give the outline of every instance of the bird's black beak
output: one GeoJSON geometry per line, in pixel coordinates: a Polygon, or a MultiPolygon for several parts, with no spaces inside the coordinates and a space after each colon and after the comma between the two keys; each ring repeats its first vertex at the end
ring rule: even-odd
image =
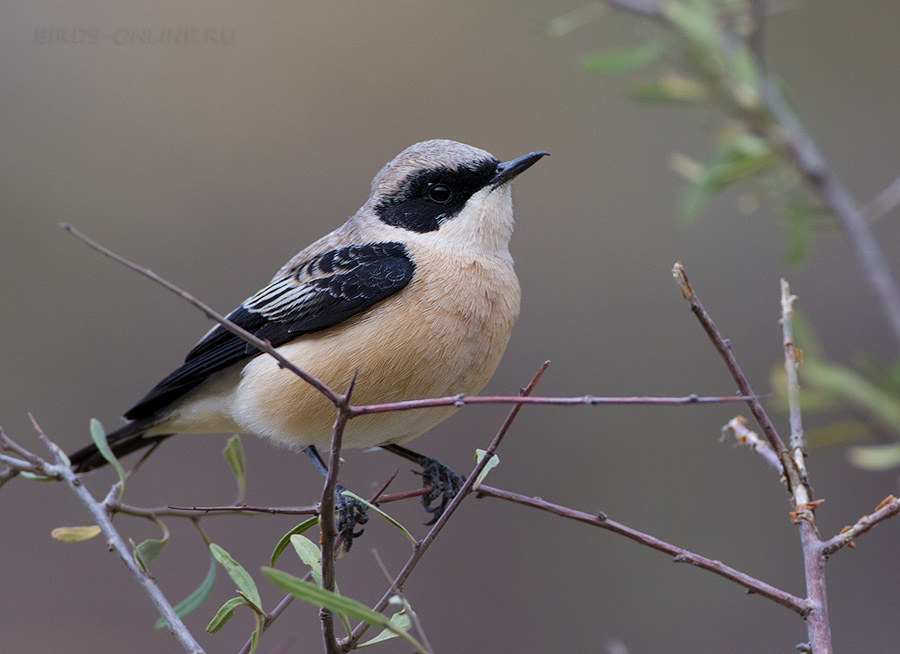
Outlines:
{"type": "Polygon", "coordinates": [[[508,182],[523,172],[534,164],[543,157],[549,155],[549,152],[540,151],[531,153],[515,159],[498,164],[495,176],[490,182],[491,190],[495,189],[508,182]]]}

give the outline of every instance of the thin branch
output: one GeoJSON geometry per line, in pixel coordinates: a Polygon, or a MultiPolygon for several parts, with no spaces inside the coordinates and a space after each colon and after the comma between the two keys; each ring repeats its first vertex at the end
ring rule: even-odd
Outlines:
{"type": "Polygon", "coordinates": [[[768,13],[767,3],[766,0],[750,0],[749,14],[753,24],[750,33],[747,38],[748,47],[753,54],[760,69],[765,70],[764,42],[766,21],[768,13]]]}
{"type": "MultiPolygon", "coordinates": [[[[356,379],[355,373],[346,392],[342,397],[334,423],[331,444],[329,465],[321,496],[319,519],[322,559],[322,589],[335,592],[335,544],[337,537],[335,517],[337,483],[340,467],[340,456],[343,436],[348,420],[352,417],[348,409],[350,399],[356,379]]],[[[320,617],[322,624],[322,634],[327,654],[341,654],[341,648],[337,641],[334,628],[334,615],[331,610],[320,608],[320,617]]],[[[346,537],[348,548],[354,525],[350,525],[351,534],[346,537]]]]}
{"type": "Polygon", "coordinates": [[[814,519],[814,511],[820,502],[813,502],[804,459],[802,422],[799,401],[799,382],[797,372],[800,358],[794,347],[792,329],[793,302],[797,298],[791,294],[788,283],[781,279],[781,294],[783,338],[791,430],[790,444],[791,448],[790,455],[782,456],[788,475],[792,474],[794,467],[799,481],[790,484],[795,505],[793,516],[799,530],[803,555],[809,613],[806,618],[810,649],[814,654],[830,654],[832,650],[824,568],[826,560],[814,519]]]}
{"type": "Polygon", "coordinates": [[[690,307],[722,358],[743,396],[747,397],[747,404],[755,418],[762,428],[767,440],[774,451],[780,456],[788,451],[750,385],[732,352],[730,342],[724,339],[716,326],[703,307],[689,282],[684,268],[679,261],[673,268],[673,275],[676,279],[682,297],[690,303],[690,307]]]}
{"type": "Polygon", "coordinates": [[[571,397],[486,396],[469,396],[459,393],[458,395],[391,402],[379,404],[352,406],[349,409],[353,417],[367,414],[447,406],[461,406],[479,404],[510,404],[521,405],[528,404],[561,406],[630,405],[675,406],[698,404],[711,404],[745,402],[762,396],[699,396],[695,394],[675,397],[645,396],[601,396],[587,395],[571,397]]]}
{"type": "Polygon", "coordinates": [[[131,552],[114,527],[106,510],[101,503],[97,502],[82,483],[80,477],[75,474],[60,448],[50,441],[33,417],[28,414],[40,438],[51,452],[56,462],[55,469],[88,510],[95,522],[101,529],[110,548],[114,550],[129,571],[150,598],[159,613],[166,621],[173,634],[185,650],[193,654],[203,654],[203,648],[198,644],[152,578],[140,569],[131,552]]]}
{"type": "Polygon", "coordinates": [[[741,416],[737,416],[722,427],[722,440],[724,440],[729,432],[733,435],[738,444],[746,446],[758,454],[772,466],[779,474],[783,475],[784,471],[780,460],[767,442],[759,438],[758,434],[747,428],[745,419],[741,416]]]}
{"type": "Polygon", "coordinates": [[[283,515],[314,515],[318,513],[318,507],[314,506],[286,507],[272,507],[245,505],[197,506],[174,506],[142,508],[126,504],[116,500],[106,502],[109,512],[148,518],[155,516],[160,517],[171,517],[195,519],[209,515],[256,515],[260,514],[283,515]]]}
{"type": "Polygon", "coordinates": [[[888,519],[896,517],[900,512],[900,499],[891,495],[880,503],[874,512],[861,518],[851,527],[846,527],[837,535],[826,541],[822,545],[822,554],[827,557],[845,546],[854,547],[853,541],[860,535],[866,533],[878,524],[888,519]]]}
{"type": "Polygon", "coordinates": [[[268,341],[260,339],[229,320],[191,294],[161,277],[148,268],[143,267],[106,248],[83,234],[68,223],[61,223],[61,227],[96,251],[151,280],[177,295],[202,312],[210,319],[216,322],[225,329],[259,350],[275,358],[281,368],[289,370],[315,388],[336,406],[340,405],[342,397],[321,381],[293,364],[276,350],[268,341]]]}
{"type": "Polygon", "coordinates": [[[888,213],[900,204],[900,175],[897,178],[864,206],[861,210],[861,212],[867,222],[873,222],[879,219],[888,213]]]}
{"type": "Polygon", "coordinates": [[[662,20],[662,14],[657,0],[604,0],[607,5],[616,9],[624,11],[647,18],[658,20],[662,20]]]}
{"type": "MultiPolygon", "coordinates": [[[[467,477],[463,486],[425,537],[417,543],[412,554],[373,610],[381,613],[388,605],[390,597],[399,591],[443,528],[465,498],[472,490],[478,476],[488,463],[518,414],[522,405],[518,404],[513,407],[480,461],[475,466],[467,477]]],[[[350,637],[341,642],[344,653],[353,650],[370,626],[365,623],[361,623],[353,629],[350,637]]],[[[521,390],[521,395],[526,396],[532,392],[550,363],[545,362],[528,385],[521,390]]]]}
{"type": "Polygon", "coordinates": [[[556,515],[601,528],[623,536],[647,547],[674,556],[676,562],[685,562],[718,575],[742,586],[752,592],[788,608],[804,616],[808,610],[806,601],[751,576],[727,566],[716,560],[709,559],[609,519],[605,514],[590,514],[548,502],[539,498],[530,497],[497,488],[481,485],[478,492],[482,495],[497,498],[549,512],[556,515]]]}
{"type": "Polygon", "coordinates": [[[900,343],[900,290],[881,249],[862,212],[829,166],[824,157],[776,86],[770,79],[762,78],[759,84],[760,97],[763,105],[777,124],[777,132],[774,136],[786,150],[797,169],[835,215],[856,254],[869,285],[876,296],[898,343],[900,343]]]}
{"type": "MultiPolygon", "coordinates": [[[[798,368],[801,362],[801,354],[794,346],[792,331],[793,302],[798,298],[791,294],[788,283],[785,279],[781,279],[781,294],[783,342],[791,432],[790,441],[790,451],[804,484],[808,486],[808,481],[804,457],[804,450],[805,444],[799,400],[800,387],[798,373],[798,368]]],[[[807,496],[805,502],[811,501],[807,496]]]]}
{"type": "MultiPolygon", "coordinates": [[[[287,594],[272,611],[268,612],[264,618],[263,623],[262,632],[263,634],[294,600],[293,594],[287,594]]],[[[397,475],[396,471],[370,498],[370,502],[376,505],[380,503],[384,493],[397,475]]],[[[249,638],[238,654],[248,654],[252,646],[253,639],[249,638]]],[[[334,545],[335,552],[341,547],[343,539],[339,536],[334,545]]],[[[307,582],[311,577],[311,570],[302,579],[307,582]]]]}

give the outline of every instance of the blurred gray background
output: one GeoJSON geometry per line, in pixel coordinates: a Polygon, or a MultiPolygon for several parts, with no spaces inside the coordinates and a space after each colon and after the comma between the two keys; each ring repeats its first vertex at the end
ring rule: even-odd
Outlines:
{"type": "MultiPolygon", "coordinates": [[[[693,228],[680,226],[673,210],[681,183],[665,164],[671,151],[706,157],[711,114],[638,105],[624,98],[625,78],[592,77],[578,67],[583,54],[638,43],[648,30],[629,16],[614,15],[557,40],[536,35],[531,25],[578,7],[578,2],[447,2],[399,0],[274,3],[217,2],[5,1],[0,22],[0,305],[2,312],[0,422],[9,435],[40,451],[25,413],[31,411],[53,440],[70,450],[87,442],[89,417],[114,427],[119,415],[178,362],[211,324],[189,305],[84,247],[56,226],[64,220],[227,312],[268,280],[289,256],[344,221],[366,198],[371,178],[385,161],[413,142],[433,138],[460,139],[507,159],[539,148],[552,152],[516,183],[517,230],[511,245],[524,292],[522,313],[502,365],[486,392],[514,395],[546,358],[553,362],[538,390],[543,394],[729,394],[735,386],[673,285],[670,268],[679,259],[758,390],[764,391],[781,352],[778,279],[787,276],[832,359],[847,362],[863,347],[885,362],[897,355],[888,330],[843,239],[819,238],[803,268],[784,264],[782,230],[769,207],[747,216],[736,210],[734,193],[716,200],[693,228]],[[196,44],[139,43],[135,30],[200,29],[196,44]]],[[[718,578],[599,530],[494,500],[467,501],[405,587],[437,652],[603,652],[608,639],[618,639],[632,652],[788,652],[807,635],[797,616],[718,578]]],[[[504,444],[491,484],[609,516],[802,594],[801,554],[783,488],[758,456],[718,442],[719,428],[743,406],[673,408],[526,408],[504,444]]],[[[16,480],[0,493],[0,631],[4,652],[178,652],[171,635],[151,628],[156,616],[148,600],[100,539],[71,546],[50,539],[52,527],[89,523],[85,510],[64,487],[16,480]]],[[[897,133],[900,3],[852,3],[798,2],[768,25],[768,62],[785,80],[807,126],[853,194],[866,201],[900,173],[897,133]]],[[[900,640],[897,524],[888,523],[832,559],[827,580],[836,651],[895,651],[900,640]]],[[[224,437],[181,437],[166,443],[128,486],[126,500],[141,505],[230,503],[235,486],[220,454],[224,437]]],[[[897,474],[860,472],[836,449],[810,456],[820,529],[829,536],[897,490],[897,474]]],[[[322,483],[306,459],[246,438],[251,504],[287,505],[314,503],[322,483]]],[[[376,518],[338,571],[341,590],[366,603],[376,602],[386,584],[370,552],[375,547],[392,573],[400,569],[410,547],[390,526],[376,518]]],[[[472,406],[415,442],[416,447],[466,472],[475,448],[487,446],[507,409],[472,406]]],[[[298,521],[289,517],[216,517],[203,521],[210,536],[254,572],[264,564],[277,538],[298,521]]],[[[208,557],[190,523],[168,519],[173,538],[153,573],[173,602],[194,590],[206,572],[208,557]]],[[[394,490],[417,487],[409,465],[384,453],[347,452],[342,481],[362,494],[400,469],[394,490]]],[[[322,651],[316,610],[296,603],[262,641],[261,652],[322,651]]],[[[209,602],[186,621],[209,652],[235,652],[250,633],[251,617],[241,613],[214,637],[203,628],[234,586],[223,576],[209,602]]],[[[897,272],[897,211],[874,227],[897,272]]],[[[425,531],[417,502],[389,508],[420,537],[425,531]]],[[[122,516],[115,523],[135,540],[156,536],[154,525],[122,516]]],[[[106,470],[87,482],[103,496],[114,476],[106,470]]],[[[282,595],[256,573],[268,609],[282,595]]],[[[300,574],[301,564],[285,554],[280,566],[300,574]]],[[[394,641],[379,651],[406,651],[394,641]]]]}

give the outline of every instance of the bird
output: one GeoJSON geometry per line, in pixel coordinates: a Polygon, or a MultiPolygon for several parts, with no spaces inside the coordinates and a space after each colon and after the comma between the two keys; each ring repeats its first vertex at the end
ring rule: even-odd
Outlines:
{"type": "MultiPolygon", "coordinates": [[[[374,178],[367,201],[343,225],[298,253],[277,272],[270,282],[228,315],[227,319],[270,344],[288,360],[334,389],[344,389],[353,382],[353,402],[357,405],[473,393],[483,389],[500,362],[520,310],[520,288],[508,247],[514,227],[511,181],[549,153],[538,151],[504,162],[483,150],[452,140],[429,140],[410,146],[385,165],[374,178]]],[[[183,362],[123,415],[128,422],[106,436],[116,458],[156,444],[178,433],[250,433],[307,453],[322,473],[328,472],[316,448],[329,447],[336,409],[318,390],[218,323],[187,354],[183,362]]],[[[344,448],[381,447],[422,465],[424,480],[436,489],[423,500],[435,521],[461,485],[463,478],[433,459],[401,446],[448,418],[457,406],[367,414],[348,421],[343,437],[344,448]],[[440,496],[441,505],[430,506],[440,496]]],[[[74,471],[86,473],[107,463],[93,443],[69,455],[74,471]]],[[[352,543],[355,525],[366,522],[363,506],[349,507],[339,499],[341,533],[352,543]]]]}

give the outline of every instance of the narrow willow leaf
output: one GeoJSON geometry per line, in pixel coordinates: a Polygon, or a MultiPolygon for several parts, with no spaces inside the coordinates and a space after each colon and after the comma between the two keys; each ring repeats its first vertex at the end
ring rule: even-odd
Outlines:
{"type": "Polygon", "coordinates": [[[290,543],[291,536],[302,533],[318,523],[318,517],[312,517],[300,523],[282,536],[275,548],[270,558],[270,566],[273,566],[282,553],[290,543]]]}
{"type": "Polygon", "coordinates": [[[838,422],[807,430],[803,433],[807,442],[808,450],[821,449],[868,441],[873,437],[872,430],[869,424],[861,420],[838,422]]]}
{"type": "MultiPolygon", "coordinates": [[[[390,598],[390,603],[394,605],[400,604],[403,608],[391,616],[390,621],[398,628],[405,632],[409,632],[412,627],[412,618],[415,614],[408,602],[400,596],[396,595],[390,598]]],[[[384,629],[377,635],[369,640],[359,644],[357,647],[362,648],[397,637],[396,633],[388,629],[384,629]]]]}
{"type": "Polygon", "coordinates": [[[263,626],[263,616],[255,612],[257,628],[252,632],[249,654],[255,654],[259,643],[259,640],[262,634],[263,626]]]}
{"type": "MultiPolygon", "coordinates": [[[[200,586],[183,600],[174,607],[175,612],[179,617],[183,617],[189,614],[198,608],[210,595],[213,589],[216,578],[217,567],[215,558],[210,555],[210,565],[206,576],[200,586]]],[[[165,619],[159,618],[154,625],[154,628],[161,629],[167,626],[165,619]]]]}
{"type": "MultiPolygon", "coordinates": [[[[491,470],[499,465],[500,461],[498,456],[494,454],[481,471],[476,479],[474,486],[475,489],[482,483],[484,479],[491,470]]],[[[481,449],[476,449],[475,459],[476,463],[480,463],[487,452],[481,449]]]]}
{"type": "MultiPolygon", "coordinates": [[[[411,618],[403,610],[392,615],[390,619],[391,623],[398,629],[407,632],[411,629],[412,623],[411,618]]],[[[357,648],[363,648],[381,642],[398,637],[396,632],[388,629],[384,629],[377,635],[371,639],[357,645],[357,648]]]]}
{"type": "Polygon", "coordinates": [[[875,471],[882,471],[894,468],[900,465],[900,444],[855,446],[848,449],[848,457],[853,464],[859,467],[875,471]]]}
{"type": "Polygon", "coordinates": [[[412,544],[415,549],[418,543],[409,531],[400,523],[385,512],[373,504],[352,492],[345,490],[342,495],[350,497],[363,504],[370,509],[374,511],[385,519],[402,533],[412,544]]]}
{"type": "Polygon", "coordinates": [[[588,2],[568,12],[550,20],[532,22],[532,30],[540,35],[552,38],[559,38],[608,14],[610,10],[606,5],[596,2],[588,2]]]}
{"type": "Polygon", "coordinates": [[[262,613],[262,605],[258,589],[252,578],[246,570],[239,564],[222,548],[212,542],[209,547],[213,556],[225,569],[240,591],[245,596],[252,607],[262,613]]]}
{"type": "Polygon", "coordinates": [[[99,420],[91,417],[90,424],[90,432],[92,440],[105,460],[113,466],[116,471],[119,478],[120,485],[118,494],[120,500],[125,487],[126,478],[124,470],[110,449],[106,436],[106,432],[99,420]]]}
{"type": "Polygon", "coordinates": [[[337,613],[342,613],[376,627],[386,628],[395,633],[419,652],[425,654],[426,650],[411,636],[396,626],[385,616],[373,610],[357,601],[326,590],[313,583],[308,582],[276,569],[263,567],[261,572],[277,586],[286,592],[303,601],[337,613]]]}
{"type": "Polygon", "coordinates": [[[143,541],[135,546],[135,554],[140,560],[145,568],[157,560],[162,553],[165,546],[168,540],[168,533],[165,538],[160,540],[150,539],[143,541]]]}
{"type": "Polygon", "coordinates": [[[817,361],[812,361],[805,364],[801,370],[801,378],[818,389],[833,393],[852,405],[867,411],[885,427],[896,433],[900,432],[900,401],[884,392],[877,386],[854,371],[838,365],[817,361]]]}
{"type": "Polygon", "coordinates": [[[711,101],[713,97],[708,87],[703,83],[693,79],[674,74],[665,74],[653,80],[637,82],[629,86],[627,90],[628,95],[633,99],[644,102],[704,103],[711,101]]]}
{"type": "Polygon", "coordinates": [[[206,631],[210,633],[216,633],[233,617],[234,611],[238,606],[245,605],[245,600],[239,596],[228,600],[219,610],[207,626],[206,631]]]}
{"type": "Polygon", "coordinates": [[[52,477],[48,477],[43,475],[40,475],[26,471],[23,471],[19,473],[21,477],[40,482],[54,482],[59,480],[52,477]]]}
{"type": "Polygon", "coordinates": [[[245,497],[246,485],[246,471],[244,454],[241,441],[239,435],[233,435],[227,442],[226,446],[223,450],[223,454],[226,461],[229,465],[236,479],[238,487],[238,504],[243,503],[245,497]]]}
{"type": "Polygon", "coordinates": [[[145,570],[161,555],[166,544],[169,538],[169,532],[165,525],[158,520],[157,523],[163,531],[163,539],[148,539],[134,546],[134,553],[136,560],[145,570]]]}
{"type": "Polygon", "coordinates": [[[612,74],[631,71],[646,66],[659,57],[666,48],[666,43],[662,40],[656,39],[632,48],[619,49],[587,55],[582,60],[582,66],[585,71],[596,74],[612,74]]]}
{"type": "Polygon", "coordinates": [[[786,209],[787,226],[785,259],[792,264],[802,263],[806,257],[812,233],[810,215],[805,206],[793,204],[786,209]]]}
{"type": "Polygon", "coordinates": [[[304,564],[311,568],[311,574],[317,585],[322,586],[321,552],[318,546],[314,544],[311,540],[301,535],[296,534],[290,537],[290,541],[298,556],[304,564]]]}
{"type": "Polygon", "coordinates": [[[72,543],[85,541],[93,538],[101,533],[101,527],[94,525],[88,526],[66,527],[59,527],[52,530],[51,535],[53,538],[61,542],[72,543]]]}

